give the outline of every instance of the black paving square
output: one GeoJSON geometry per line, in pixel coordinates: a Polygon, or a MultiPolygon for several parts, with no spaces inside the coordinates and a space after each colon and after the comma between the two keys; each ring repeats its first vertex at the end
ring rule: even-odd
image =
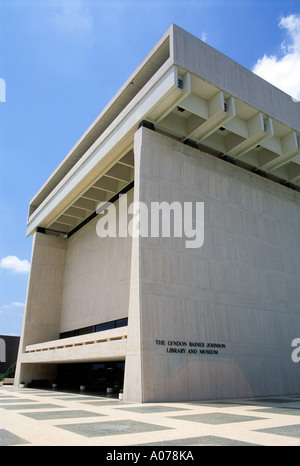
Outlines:
{"type": "Polygon", "coordinates": [[[69,411],[66,410],[62,411],[50,411],[22,413],[23,415],[31,418],[37,420],[41,420],[64,419],[77,418],[88,417],[97,417],[104,416],[103,414],[95,413],[87,411],[81,410],[71,410],[69,411]]]}
{"type": "Polygon", "coordinates": [[[251,412],[257,412],[259,411],[263,413],[269,413],[283,415],[290,415],[299,416],[300,418],[300,406],[299,408],[291,407],[277,407],[275,408],[265,408],[255,409],[251,412]]]}
{"type": "Polygon", "coordinates": [[[16,397],[13,398],[5,399],[0,399],[0,405],[6,403],[4,404],[13,403],[32,403],[35,401],[31,399],[24,399],[16,397]]]}
{"type": "Polygon", "coordinates": [[[211,402],[207,401],[209,402],[189,402],[185,403],[186,405],[197,406],[209,407],[216,408],[221,408],[236,407],[240,405],[239,403],[225,402],[219,401],[221,402],[211,402]]]}
{"type": "Polygon", "coordinates": [[[83,402],[83,405],[100,406],[108,406],[113,407],[111,406],[117,407],[124,406],[125,403],[126,405],[126,402],[118,401],[120,400],[112,401],[107,401],[101,400],[103,401],[91,401],[83,402]]]}
{"type": "Polygon", "coordinates": [[[194,422],[209,424],[224,424],[240,422],[254,421],[264,419],[259,417],[231,414],[215,412],[210,413],[176,416],[172,416],[172,418],[180,420],[184,420],[194,422]]]}
{"type": "Polygon", "coordinates": [[[63,407],[58,405],[52,404],[45,404],[37,402],[33,404],[24,404],[20,403],[11,405],[5,405],[1,407],[7,410],[20,410],[27,409],[25,410],[32,409],[46,409],[57,408],[61,408],[63,407]]]}
{"type": "Polygon", "coordinates": [[[252,400],[256,403],[261,403],[274,404],[278,404],[294,402],[296,401],[290,398],[282,399],[284,398],[265,398],[261,399],[258,399],[252,400]]]}
{"type": "Polygon", "coordinates": [[[31,443],[27,441],[10,432],[5,429],[0,429],[0,446],[12,446],[17,445],[28,444],[31,443]]]}
{"type": "Polygon", "coordinates": [[[297,425],[292,425],[282,426],[270,428],[260,429],[256,430],[256,432],[262,432],[284,436],[300,438],[300,424],[295,424],[297,425]]]}
{"type": "Polygon", "coordinates": [[[82,401],[82,402],[90,400],[99,400],[99,398],[94,396],[89,396],[81,395],[77,396],[73,395],[65,395],[67,396],[63,396],[57,397],[57,399],[66,400],[71,400],[82,401]]]}
{"type": "Polygon", "coordinates": [[[178,439],[152,443],[142,444],[142,446],[255,446],[255,444],[248,442],[244,442],[226,438],[215,436],[198,436],[200,437],[186,438],[178,439]]]}
{"type": "Polygon", "coordinates": [[[119,409],[123,411],[128,411],[138,413],[149,413],[164,412],[181,411],[188,410],[188,408],[181,408],[162,406],[148,406],[144,405],[146,406],[127,407],[123,407],[119,409]]]}
{"type": "Polygon", "coordinates": [[[59,425],[58,427],[86,437],[99,437],[104,436],[117,435],[146,432],[157,431],[162,430],[162,431],[171,429],[162,426],[140,422],[132,420],[118,420],[114,421],[107,421],[101,422],[87,423],[64,425],[59,425]]]}

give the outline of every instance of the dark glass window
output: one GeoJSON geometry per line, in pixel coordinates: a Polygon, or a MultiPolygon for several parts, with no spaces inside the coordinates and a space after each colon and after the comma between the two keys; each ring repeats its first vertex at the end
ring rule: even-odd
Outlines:
{"type": "Polygon", "coordinates": [[[107,330],[114,328],[115,328],[115,321],[111,321],[111,322],[102,323],[94,326],[94,331],[96,332],[100,331],[107,330]]]}
{"type": "Polygon", "coordinates": [[[82,335],[90,333],[93,333],[93,328],[95,327],[91,326],[88,326],[90,327],[86,327],[84,328],[78,329],[78,335],[82,335]]]}
{"type": "Polygon", "coordinates": [[[128,318],[124,318],[122,319],[116,320],[116,325],[117,329],[119,327],[127,326],[128,324],[128,318]]]}
{"type": "Polygon", "coordinates": [[[90,333],[102,331],[111,329],[115,328],[119,328],[128,325],[128,318],[126,317],[127,318],[118,319],[118,320],[101,323],[93,326],[86,327],[65,332],[61,333],[60,336],[61,339],[66,338],[73,337],[79,335],[84,335],[90,333]]]}
{"type": "Polygon", "coordinates": [[[78,330],[74,330],[70,331],[64,332],[60,334],[60,338],[67,338],[75,336],[79,335],[78,334],[78,330]]]}

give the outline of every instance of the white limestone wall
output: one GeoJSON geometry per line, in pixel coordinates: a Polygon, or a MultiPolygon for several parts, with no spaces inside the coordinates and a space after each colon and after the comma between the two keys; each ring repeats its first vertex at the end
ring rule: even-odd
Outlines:
{"type": "MultiPolygon", "coordinates": [[[[205,237],[203,246],[198,249],[185,249],[185,238],[141,238],[139,246],[139,301],[134,304],[140,313],[141,363],[136,367],[142,386],[139,401],[189,400],[299,393],[300,385],[300,369],[291,359],[291,341],[300,335],[300,314],[299,193],[272,182],[142,127],[135,135],[136,181],[139,176],[137,197],[148,204],[152,201],[185,201],[204,202],[205,222],[205,237]],[[203,354],[207,342],[225,346],[213,349],[219,354],[203,354]],[[189,349],[197,349],[197,354],[188,354],[189,349]],[[201,346],[189,346],[190,341],[201,346]],[[184,348],[182,353],[172,351],[184,348]]],[[[131,386],[131,400],[135,397],[131,386]]],[[[126,369],[130,374],[130,364],[126,369]]]]}
{"type": "MultiPolygon", "coordinates": [[[[131,255],[131,237],[119,237],[119,233],[114,237],[100,238],[97,234],[97,223],[100,217],[96,217],[72,236],[68,240],[63,287],[60,332],[63,332],[121,318],[127,317],[128,313],[131,255]]],[[[132,191],[127,194],[129,203],[133,195],[132,191]]],[[[115,204],[118,220],[118,200],[115,204]]],[[[103,215],[107,214],[106,210],[103,215]]]]}

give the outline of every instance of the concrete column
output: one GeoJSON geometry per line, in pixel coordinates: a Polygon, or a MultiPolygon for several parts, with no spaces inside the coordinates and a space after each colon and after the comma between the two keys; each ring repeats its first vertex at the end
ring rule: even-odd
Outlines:
{"type": "MultiPolygon", "coordinates": [[[[27,345],[52,340],[59,338],[64,268],[67,248],[67,239],[61,237],[43,234],[44,233],[36,233],[33,240],[31,263],[22,331],[20,342],[18,359],[15,378],[15,385],[19,384],[21,380],[27,383],[32,379],[41,377],[46,378],[47,373],[47,369],[43,368],[38,368],[39,365],[30,365],[22,364],[22,355],[27,345]]],[[[49,366],[51,376],[53,376],[53,367],[49,366]]]]}
{"type": "MultiPolygon", "coordinates": [[[[130,278],[130,291],[128,317],[128,328],[127,345],[124,380],[124,391],[123,400],[128,401],[143,402],[143,386],[142,363],[141,340],[141,313],[140,284],[140,238],[135,236],[132,240],[131,273],[130,278]]],[[[141,132],[137,132],[134,145],[135,173],[134,198],[134,202],[139,202],[140,196],[140,168],[141,146],[141,132]]]]}

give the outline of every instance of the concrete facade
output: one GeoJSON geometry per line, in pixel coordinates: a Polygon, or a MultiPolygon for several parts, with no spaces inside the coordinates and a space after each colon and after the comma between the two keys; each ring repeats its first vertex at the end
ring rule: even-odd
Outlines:
{"type": "MultiPolygon", "coordinates": [[[[131,247],[131,240],[129,236],[124,238],[116,237],[98,238],[96,231],[98,218],[95,218],[68,240],[62,300],[62,312],[60,324],[60,333],[75,328],[86,327],[98,323],[97,319],[101,316],[100,322],[110,321],[127,317],[128,313],[130,281],[131,247]],[[113,256],[116,260],[112,261],[113,256]]],[[[128,195],[129,201],[132,196],[132,190],[128,195]]]]}
{"type": "MultiPolygon", "coordinates": [[[[136,135],[137,176],[140,180],[138,199],[147,203],[163,199],[171,203],[179,199],[184,201],[203,200],[205,207],[205,239],[202,248],[186,249],[184,238],[140,238],[139,275],[139,305],[132,308],[129,320],[140,321],[140,337],[141,347],[136,350],[142,354],[141,369],[142,401],[160,401],[184,399],[239,397],[299,392],[300,373],[291,358],[291,342],[296,336],[300,324],[299,305],[299,253],[295,254],[299,236],[299,195],[293,191],[189,147],[143,128],[136,135]],[[173,350],[186,350],[180,354],[173,350]]],[[[136,373],[136,367],[133,363],[132,372],[136,373]]],[[[126,366],[129,372],[129,355],[126,366]]]]}
{"type": "Polygon", "coordinates": [[[28,234],[34,234],[31,268],[16,376],[16,385],[22,380],[29,384],[38,379],[56,380],[58,364],[91,364],[94,370],[106,362],[125,362],[124,400],[141,402],[190,400],[277,395],[300,393],[300,374],[297,365],[291,358],[292,344],[300,327],[300,253],[299,248],[300,106],[288,96],[173,24],[33,199],[29,207],[28,234]],[[175,235],[178,223],[172,224],[173,210],[163,211],[163,219],[169,220],[171,235],[145,233],[143,229],[136,235],[128,234],[127,225],[133,217],[127,216],[126,235],[120,218],[121,204],[125,198],[129,204],[146,208],[149,216],[154,202],[180,206],[183,217],[188,205],[204,213],[204,222],[197,223],[197,210],[192,210],[189,234],[175,235]],[[117,215],[115,234],[100,238],[99,219],[112,210],[117,215]],[[109,201],[112,205],[101,214],[98,206],[109,201]],[[199,228],[203,228],[204,242],[200,237],[199,228]]]}

